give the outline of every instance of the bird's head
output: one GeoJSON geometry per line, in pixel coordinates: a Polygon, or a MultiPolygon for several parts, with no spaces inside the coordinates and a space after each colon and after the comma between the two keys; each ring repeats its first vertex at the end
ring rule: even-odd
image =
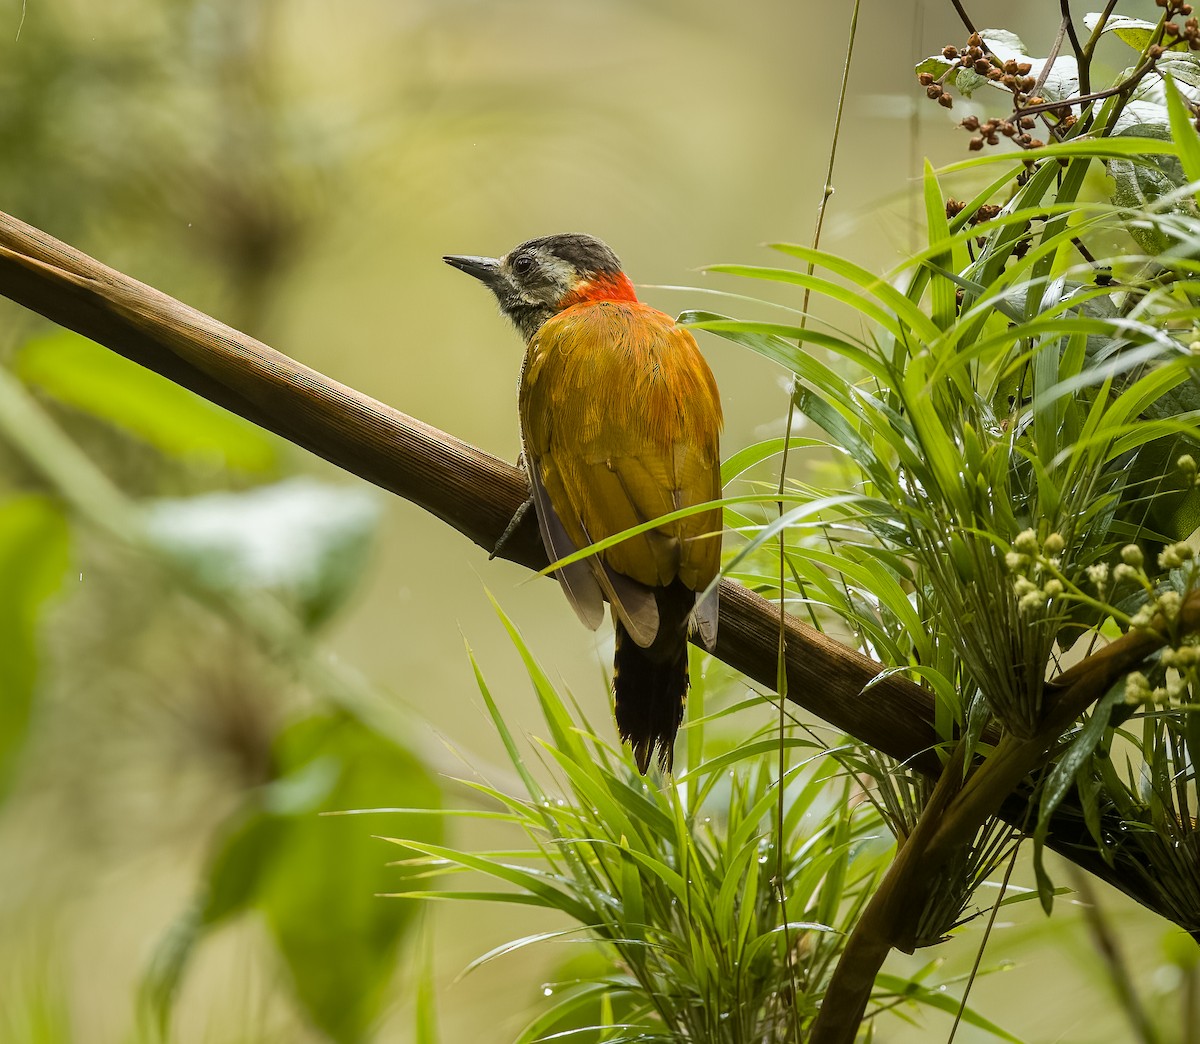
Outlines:
{"type": "Polygon", "coordinates": [[[568,307],[589,301],[615,300],[636,301],[635,289],[622,271],[619,259],[605,243],[587,234],[565,233],[533,239],[521,244],[500,258],[452,255],[442,258],[446,263],[477,278],[492,290],[503,313],[511,319],[527,341],[549,317],[568,307]]]}

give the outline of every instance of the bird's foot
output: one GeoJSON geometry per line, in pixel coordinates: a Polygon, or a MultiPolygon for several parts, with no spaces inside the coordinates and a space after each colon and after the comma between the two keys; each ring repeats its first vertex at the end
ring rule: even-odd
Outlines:
{"type": "Polygon", "coordinates": [[[522,503],[513,516],[488,557],[489,561],[495,559],[499,554],[513,533],[518,527],[533,504],[533,497],[531,496],[522,503]]]}

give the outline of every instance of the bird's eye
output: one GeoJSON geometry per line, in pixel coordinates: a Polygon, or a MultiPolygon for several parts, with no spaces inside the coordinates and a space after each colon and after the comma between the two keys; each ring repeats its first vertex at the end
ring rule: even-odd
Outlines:
{"type": "Polygon", "coordinates": [[[513,271],[519,275],[524,275],[529,273],[534,267],[534,262],[533,258],[527,255],[522,255],[513,261],[513,271]]]}

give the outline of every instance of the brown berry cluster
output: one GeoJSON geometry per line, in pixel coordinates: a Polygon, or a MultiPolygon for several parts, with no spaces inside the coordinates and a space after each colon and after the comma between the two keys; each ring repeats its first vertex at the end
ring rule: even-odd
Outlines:
{"type": "Polygon", "coordinates": [[[982,121],[976,116],[970,115],[961,121],[960,126],[974,134],[968,146],[973,152],[983,148],[985,144],[994,145],[999,143],[1001,136],[1008,138],[1024,148],[1038,148],[1045,144],[1042,140],[1031,136],[1029,132],[1036,124],[1034,117],[1026,115],[1003,119],[992,118],[982,121]]]}
{"type": "MultiPolygon", "coordinates": [[[[1003,61],[987,50],[979,33],[972,33],[964,48],[947,45],[942,52],[943,57],[954,63],[939,78],[928,72],[919,73],[918,79],[929,97],[948,109],[954,104],[943,84],[954,70],[967,69],[1011,91],[1014,103],[1014,113],[1010,118],[981,120],[975,116],[967,116],[960,125],[973,133],[969,148],[976,151],[987,145],[997,145],[1004,136],[1025,149],[1040,147],[1045,143],[1029,134],[1036,124],[1033,116],[1021,114],[1021,109],[1046,105],[1044,98],[1029,93],[1036,85],[1031,63],[1008,59],[1003,61]]],[[[1051,111],[1050,115],[1057,119],[1059,128],[1069,127],[1075,120],[1069,106],[1065,105],[1051,111]]],[[[1166,3],[1174,3],[1178,0],[1162,0],[1166,3]]]]}
{"type": "MultiPolygon", "coordinates": [[[[1175,22],[1169,21],[1165,23],[1163,29],[1166,38],[1171,38],[1173,42],[1177,40],[1186,41],[1188,48],[1193,51],[1200,50],[1200,24],[1195,16],[1187,18],[1182,27],[1175,22]]],[[[1187,10],[1180,13],[1189,13],[1192,9],[1190,5],[1183,5],[1187,10]]],[[[1160,53],[1152,56],[1160,58],[1162,49],[1158,48],[1160,53]]]]}
{"type": "Polygon", "coordinates": [[[1200,25],[1196,17],[1192,17],[1193,6],[1183,0],[1156,0],[1156,5],[1166,10],[1166,20],[1163,26],[1163,42],[1167,47],[1157,43],[1150,47],[1148,53],[1152,59],[1161,58],[1167,48],[1185,44],[1192,51],[1200,50],[1200,25]],[[1181,27],[1174,19],[1178,16],[1183,16],[1186,20],[1181,27]]]}
{"type": "MultiPolygon", "coordinates": [[[[992,220],[1000,213],[1001,207],[995,204],[982,204],[968,219],[968,223],[974,225],[992,220]]],[[[951,197],[946,200],[945,209],[947,218],[952,219],[965,209],[966,203],[951,197]]]]}
{"type": "Polygon", "coordinates": [[[1011,59],[1002,62],[997,56],[985,50],[983,41],[978,33],[972,33],[963,49],[948,44],[942,51],[943,57],[954,63],[938,78],[927,72],[919,73],[918,80],[926,89],[927,96],[947,108],[952,107],[952,98],[944,89],[944,82],[953,71],[967,68],[978,75],[999,83],[1013,91],[1018,103],[1024,100],[1024,93],[1032,89],[1036,81],[1030,74],[1032,69],[1032,64],[1011,59]]]}

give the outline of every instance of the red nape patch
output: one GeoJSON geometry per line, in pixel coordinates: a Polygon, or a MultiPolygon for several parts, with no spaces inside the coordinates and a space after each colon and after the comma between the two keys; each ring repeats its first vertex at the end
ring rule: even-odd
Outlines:
{"type": "Polygon", "coordinates": [[[637,302],[636,293],[632,283],[624,273],[602,273],[587,281],[581,282],[562,302],[560,307],[566,307],[587,302],[612,301],[637,302]]]}

